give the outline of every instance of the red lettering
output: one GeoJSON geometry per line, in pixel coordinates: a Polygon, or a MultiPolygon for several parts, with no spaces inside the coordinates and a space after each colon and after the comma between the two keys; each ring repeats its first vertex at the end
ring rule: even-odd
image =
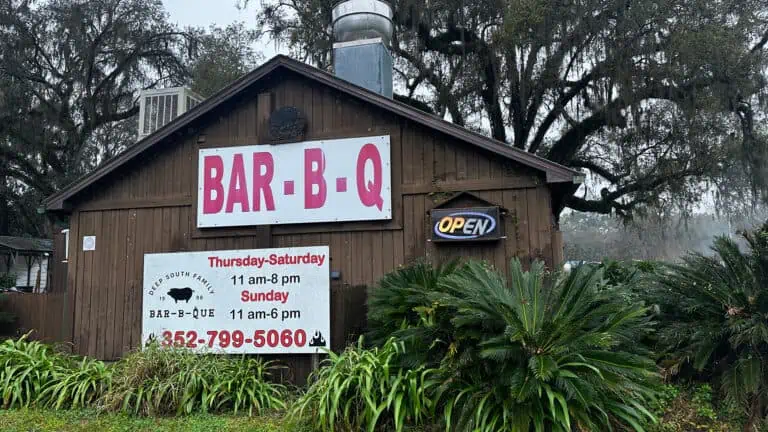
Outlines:
{"type": "Polygon", "coordinates": [[[381,156],[376,146],[370,143],[363,146],[359,153],[356,166],[358,195],[362,204],[368,207],[376,206],[380,210],[382,210],[383,204],[383,199],[381,196],[383,186],[382,181],[382,169],[383,171],[381,156]],[[365,173],[365,169],[366,165],[369,160],[373,163],[373,179],[366,184],[365,173]]]}
{"type": "Polygon", "coordinates": [[[246,182],[246,178],[243,158],[242,154],[238,153],[233,156],[232,173],[230,180],[226,210],[227,213],[232,213],[234,209],[234,204],[240,204],[241,210],[243,212],[249,212],[248,196],[246,182]]]}
{"type": "Polygon", "coordinates": [[[221,211],[224,201],[224,189],[222,184],[223,172],[223,159],[219,156],[206,156],[203,161],[204,167],[203,173],[204,177],[203,186],[203,213],[208,214],[217,213],[221,211]],[[212,193],[215,193],[215,197],[211,197],[212,193]]]}
{"type": "Polygon", "coordinates": [[[274,198],[270,184],[273,178],[274,172],[274,163],[272,155],[267,152],[258,152],[253,154],[253,207],[254,211],[260,211],[261,197],[263,193],[267,211],[275,210],[274,198]],[[265,167],[265,172],[262,174],[262,167],[265,167]]]}
{"type": "Polygon", "coordinates": [[[325,168],[325,157],[322,149],[319,148],[305,149],[304,168],[304,185],[305,209],[321,208],[325,204],[327,193],[326,182],[323,175],[325,168]],[[313,185],[317,185],[318,189],[317,193],[313,193],[313,185]]]}

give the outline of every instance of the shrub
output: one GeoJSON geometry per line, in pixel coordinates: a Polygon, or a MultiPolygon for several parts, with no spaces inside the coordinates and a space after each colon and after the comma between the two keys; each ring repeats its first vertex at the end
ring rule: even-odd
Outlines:
{"type": "Polygon", "coordinates": [[[66,408],[75,409],[88,407],[95,403],[110,388],[112,380],[112,369],[101,361],[85,358],[78,362],[70,359],[70,366],[56,369],[52,381],[42,389],[38,397],[38,403],[44,406],[57,409],[66,408]]]}
{"type": "MultiPolygon", "coordinates": [[[[403,267],[385,275],[368,294],[368,311],[367,318],[369,331],[366,338],[372,346],[381,346],[394,335],[400,339],[407,339],[408,329],[415,327],[434,330],[432,333],[421,332],[417,335],[422,337],[422,343],[416,344],[421,347],[428,346],[444,351],[450,342],[451,334],[444,331],[450,328],[447,322],[452,315],[438,311],[437,306],[427,297],[441,289],[440,281],[445,277],[455,272],[459,267],[459,261],[455,260],[435,266],[425,261],[419,261],[411,265],[403,267]]],[[[406,362],[412,366],[417,366],[427,361],[427,351],[421,350],[406,350],[406,362]]]]}
{"type": "Polygon", "coordinates": [[[55,382],[57,374],[66,369],[67,359],[63,356],[55,352],[48,346],[36,341],[28,341],[28,333],[17,340],[7,339],[0,346],[0,383],[2,403],[4,408],[10,408],[27,407],[34,403],[43,389],[55,382]]]}
{"type": "MultiPolygon", "coordinates": [[[[545,287],[543,264],[535,261],[530,272],[523,272],[520,261],[511,262],[509,281],[501,274],[483,263],[470,262],[439,278],[432,286],[418,288],[412,283],[405,285],[401,294],[394,283],[387,297],[394,300],[420,290],[423,303],[400,315],[392,312],[388,316],[395,322],[406,322],[408,328],[394,332],[401,341],[410,343],[416,351],[426,352],[435,345],[430,342],[431,335],[444,335],[448,338],[442,351],[435,379],[442,382],[438,392],[447,430],[491,431],[570,430],[576,426],[583,430],[609,430],[616,422],[642,431],[644,422],[655,420],[646,407],[656,394],[655,364],[635,341],[649,328],[645,308],[620,300],[603,286],[602,270],[598,267],[579,267],[545,287]],[[411,318],[418,307],[422,312],[419,319],[411,318]]],[[[405,306],[379,299],[380,304],[392,311],[405,310],[405,306]]],[[[439,352],[433,348],[429,355],[439,352]]]]}
{"type": "Polygon", "coordinates": [[[2,383],[2,401],[5,408],[27,407],[33,404],[57,408],[80,408],[88,406],[100,397],[111,384],[111,370],[102,362],[90,359],[78,359],[73,356],[57,352],[49,346],[36,341],[28,341],[28,333],[17,340],[9,339],[0,344],[0,383],[2,383]]]}
{"type": "Polygon", "coordinates": [[[405,346],[390,339],[379,348],[364,349],[362,336],[355,347],[350,347],[341,354],[330,353],[320,369],[312,373],[309,390],[295,403],[289,414],[295,419],[310,423],[315,430],[332,431],[339,427],[349,430],[362,430],[373,431],[377,426],[388,425],[394,427],[394,431],[402,431],[406,424],[418,425],[433,416],[433,403],[429,395],[436,383],[431,378],[435,371],[423,367],[410,369],[400,368],[398,358],[403,352],[405,346]]]}
{"type": "Polygon", "coordinates": [[[0,274],[0,291],[4,291],[10,288],[16,287],[15,286],[16,282],[16,278],[12,275],[8,273],[2,273],[4,274],[0,274]]]}
{"type": "Polygon", "coordinates": [[[162,348],[155,342],[142,349],[127,356],[118,365],[111,389],[104,397],[103,406],[106,410],[128,412],[145,415],[188,414],[198,411],[206,412],[228,410],[255,412],[261,414],[264,410],[285,408],[283,386],[268,381],[272,367],[270,363],[251,358],[236,358],[218,355],[201,355],[182,348],[162,348]]]}
{"type": "Polygon", "coordinates": [[[734,431],[738,426],[738,421],[734,421],[726,416],[722,417],[728,421],[720,420],[713,409],[711,387],[707,384],[696,384],[683,387],[666,385],[662,399],[662,403],[655,412],[661,418],[659,424],[652,428],[652,432],[717,432],[734,431]]]}
{"type": "Polygon", "coordinates": [[[213,383],[205,400],[208,408],[217,411],[225,409],[232,410],[235,414],[246,409],[249,415],[253,415],[254,411],[261,413],[266,409],[276,408],[281,409],[286,408],[284,387],[273,383],[266,380],[270,375],[270,363],[244,356],[239,358],[224,361],[213,383]]]}
{"type": "Polygon", "coordinates": [[[739,404],[748,415],[746,430],[752,428],[768,413],[768,302],[768,223],[756,231],[741,234],[746,243],[746,251],[741,251],[737,243],[728,237],[717,237],[712,247],[713,255],[709,257],[699,253],[691,253],[679,264],[666,266],[666,270],[658,279],[657,298],[667,325],[660,331],[660,340],[666,348],[666,362],[673,373],[691,366],[707,379],[712,379],[729,402],[739,404]]]}

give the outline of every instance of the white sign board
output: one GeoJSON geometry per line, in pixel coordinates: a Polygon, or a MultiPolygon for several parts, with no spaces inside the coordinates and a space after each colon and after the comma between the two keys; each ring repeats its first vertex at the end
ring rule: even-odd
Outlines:
{"type": "Polygon", "coordinates": [[[96,237],[94,236],[84,236],[83,239],[83,251],[94,251],[96,246],[95,244],[96,242],[96,237]]]}
{"type": "Polygon", "coordinates": [[[198,191],[197,224],[198,228],[236,226],[375,220],[387,220],[392,218],[391,190],[390,136],[376,136],[270,145],[255,145],[200,150],[198,164],[198,191]]]}
{"type": "Polygon", "coordinates": [[[144,260],[144,276],[142,322],[142,342],[155,338],[164,346],[181,345],[197,352],[278,354],[299,353],[320,353],[322,348],[330,348],[330,299],[329,250],[327,246],[310,247],[178,253],[146,254],[144,260]]]}

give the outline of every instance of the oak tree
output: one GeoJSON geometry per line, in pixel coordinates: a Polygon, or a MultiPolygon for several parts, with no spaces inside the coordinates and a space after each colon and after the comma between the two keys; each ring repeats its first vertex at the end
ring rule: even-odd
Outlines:
{"type": "MultiPolygon", "coordinates": [[[[706,191],[717,191],[722,198],[761,199],[765,188],[765,140],[760,125],[768,33],[768,0],[393,0],[395,32],[392,45],[397,77],[395,98],[516,147],[588,173],[595,188],[584,188],[565,202],[571,209],[628,216],[674,198],[683,205],[699,202],[706,191]]],[[[255,5],[260,25],[275,39],[286,44],[295,55],[324,69],[331,69],[332,43],[331,12],[336,0],[244,0],[239,6],[255,5]]]]}
{"type": "Polygon", "coordinates": [[[246,27],[243,22],[235,22],[225,27],[211,26],[207,29],[198,29],[194,32],[197,43],[196,54],[189,66],[192,90],[204,97],[209,97],[229,84],[255,68],[263,59],[262,55],[255,47],[261,36],[257,30],[246,27]]]}
{"type": "MultiPolygon", "coordinates": [[[[27,224],[20,230],[39,235],[43,232],[40,216],[34,211],[44,197],[92,169],[100,162],[116,154],[135,140],[138,90],[164,84],[182,84],[188,77],[185,58],[190,51],[192,39],[188,33],[169,23],[160,0],[0,0],[0,138],[0,187],[1,212],[15,210],[27,224]]],[[[0,226],[7,233],[9,226],[0,226]]]]}

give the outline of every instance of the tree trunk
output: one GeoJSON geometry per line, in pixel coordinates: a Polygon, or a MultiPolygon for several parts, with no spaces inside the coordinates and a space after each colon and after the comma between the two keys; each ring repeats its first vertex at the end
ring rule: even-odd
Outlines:
{"type": "Polygon", "coordinates": [[[756,423],[758,422],[761,417],[762,406],[760,397],[756,394],[754,399],[750,405],[749,414],[748,420],[746,422],[743,431],[746,432],[755,432],[756,423]]]}
{"type": "Polygon", "coordinates": [[[7,178],[6,176],[0,176],[0,235],[10,235],[10,209],[8,197],[7,178]]]}

